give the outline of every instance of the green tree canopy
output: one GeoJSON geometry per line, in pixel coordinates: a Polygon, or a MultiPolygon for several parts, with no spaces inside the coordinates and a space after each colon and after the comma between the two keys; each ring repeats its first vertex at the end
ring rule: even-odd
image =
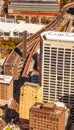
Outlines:
{"type": "Polygon", "coordinates": [[[9,2],[9,0],[4,0],[4,6],[8,6],[9,2]]]}
{"type": "Polygon", "coordinates": [[[4,130],[12,130],[12,128],[8,127],[4,130]]]}

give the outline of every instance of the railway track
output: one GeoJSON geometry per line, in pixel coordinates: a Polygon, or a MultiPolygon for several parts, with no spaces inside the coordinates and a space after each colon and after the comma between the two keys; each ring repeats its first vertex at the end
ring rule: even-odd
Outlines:
{"type": "MultiPolygon", "coordinates": [[[[12,75],[14,78],[14,80],[20,79],[19,78],[21,74],[22,71],[23,73],[23,66],[25,66],[27,59],[27,58],[25,59],[23,61],[22,54],[22,41],[10,54],[8,58],[7,58],[5,63],[4,66],[4,74],[8,75],[12,75]],[[18,51],[19,52],[16,51],[17,49],[18,51]]],[[[29,55],[32,48],[37,42],[40,36],[40,35],[42,32],[51,30],[57,27],[63,17],[64,14],[69,7],[73,6],[73,4],[71,4],[69,5],[64,7],[60,15],[55,18],[53,18],[55,19],[51,22],[45,27],[36,33],[32,35],[27,39],[27,57],[29,56],[28,55],[29,55]]]]}
{"type": "MultiPolygon", "coordinates": [[[[60,16],[55,19],[44,28],[38,32],[27,39],[27,56],[29,53],[29,57],[27,58],[23,61],[22,56],[18,54],[17,54],[15,50],[13,50],[7,59],[4,66],[5,74],[12,75],[13,75],[14,79],[18,79],[20,76],[20,72],[22,71],[21,77],[23,77],[27,76],[27,74],[30,63],[32,55],[34,52],[34,51],[39,43],[40,43],[39,37],[42,32],[50,30],[53,28],[54,29],[58,27],[58,22],[60,25],[59,21],[60,22],[63,16],[64,15],[58,15],[60,16]],[[21,67],[19,66],[19,62],[22,66],[21,67]],[[25,65],[25,67],[23,67],[24,63],[25,65]],[[18,67],[19,67],[21,68],[19,69],[18,67]],[[19,70],[19,72],[17,71],[19,70]]],[[[16,93],[14,95],[14,99],[19,102],[19,94],[20,96],[19,90],[21,85],[20,85],[22,81],[20,78],[18,85],[16,89],[16,93]]],[[[12,108],[12,109],[16,110],[16,102],[15,104],[13,99],[11,106],[12,108]]],[[[22,42],[16,47],[19,49],[20,49],[20,53],[22,54],[22,42]]],[[[60,29],[56,29],[57,31],[60,29]]]]}
{"type": "Polygon", "coordinates": [[[26,77],[28,73],[29,66],[32,59],[33,54],[35,53],[37,49],[40,42],[40,39],[38,39],[36,43],[33,47],[31,51],[26,64],[24,70],[22,74],[22,77],[26,77]]]}
{"type": "MultiPolygon", "coordinates": [[[[22,69],[23,66],[25,61],[22,59],[22,43],[20,43],[17,47],[17,48],[13,50],[7,59],[4,65],[4,74],[9,75],[11,75],[15,78],[13,79],[18,79],[21,73],[22,69]],[[18,53],[14,50],[19,50],[19,52],[18,53]]],[[[59,18],[55,19],[44,28],[39,31],[31,36],[27,39],[27,53],[29,53],[32,48],[37,41],[41,33],[45,31],[49,30],[55,26],[61,18],[60,16],[59,18]]]]}

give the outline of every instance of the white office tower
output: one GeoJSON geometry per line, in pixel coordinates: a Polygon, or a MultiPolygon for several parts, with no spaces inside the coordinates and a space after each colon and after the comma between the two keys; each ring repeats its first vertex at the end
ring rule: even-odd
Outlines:
{"type": "Polygon", "coordinates": [[[68,106],[70,106],[74,104],[74,34],[72,33],[60,32],[56,32],[48,31],[50,32],[45,32],[41,34],[40,54],[40,67],[41,65],[40,74],[40,81],[43,88],[43,102],[47,102],[51,100],[58,100],[67,103],[68,106]]]}

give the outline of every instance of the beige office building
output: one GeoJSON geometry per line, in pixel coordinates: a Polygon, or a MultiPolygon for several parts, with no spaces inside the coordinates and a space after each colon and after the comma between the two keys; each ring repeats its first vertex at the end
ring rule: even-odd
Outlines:
{"type": "Polygon", "coordinates": [[[69,117],[67,116],[66,115],[68,114],[69,110],[63,106],[64,107],[59,106],[61,105],[57,106],[58,105],[52,102],[50,102],[45,104],[41,103],[36,103],[31,107],[30,112],[30,130],[65,130],[66,125],[67,121],[65,120],[69,117]]]}
{"type": "Polygon", "coordinates": [[[0,100],[3,101],[3,100],[7,101],[11,98],[13,98],[13,77],[11,76],[4,75],[0,75],[0,100]]]}
{"type": "Polygon", "coordinates": [[[42,102],[42,89],[38,84],[26,82],[23,87],[21,87],[20,93],[20,97],[19,112],[19,116],[20,120],[23,119],[29,119],[29,110],[31,106],[32,108],[32,105],[36,102],[42,102]]]}
{"type": "Polygon", "coordinates": [[[74,33],[61,32],[57,32],[49,31],[41,34],[40,54],[41,69],[40,70],[40,79],[41,85],[43,89],[43,102],[47,102],[51,100],[59,100],[63,102],[67,103],[68,107],[69,106],[74,104],[74,33]]]}

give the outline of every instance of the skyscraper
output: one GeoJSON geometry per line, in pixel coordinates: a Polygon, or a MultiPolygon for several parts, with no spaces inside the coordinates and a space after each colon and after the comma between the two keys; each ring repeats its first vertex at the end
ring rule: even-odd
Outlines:
{"type": "Polygon", "coordinates": [[[46,102],[50,101],[51,100],[59,100],[63,102],[67,103],[68,107],[69,106],[74,104],[74,35],[73,33],[59,32],[54,32],[51,31],[43,33],[41,35],[40,54],[41,62],[40,67],[41,65],[40,74],[40,80],[43,90],[43,101],[46,102]]]}

